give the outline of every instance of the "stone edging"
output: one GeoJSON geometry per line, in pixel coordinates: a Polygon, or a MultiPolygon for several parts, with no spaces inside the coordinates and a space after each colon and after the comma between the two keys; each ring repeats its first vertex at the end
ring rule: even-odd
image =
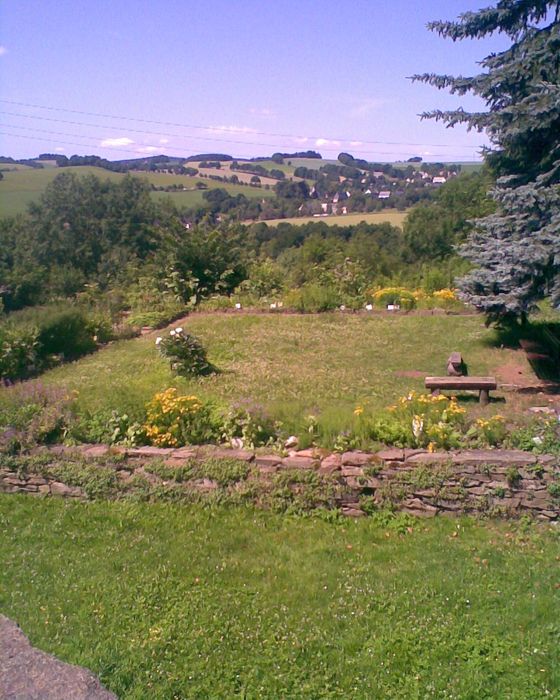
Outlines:
{"type": "MultiPolygon", "coordinates": [[[[157,459],[171,469],[213,458],[242,460],[251,467],[251,478],[261,483],[268,483],[283,472],[291,489],[289,475],[302,471],[313,471],[332,488],[329,504],[340,509],[344,515],[359,517],[376,507],[389,506],[414,515],[427,516],[478,513],[510,517],[526,514],[547,521],[560,521],[560,459],[550,455],[537,455],[516,450],[471,450],[432,453],[422,450],[390,448],[374,453],[350,451],[341,454],[315,448],[289,452],[286,456],[212,446],[186,447],[180,449],[149,447],[130,448],[99,445],[82,445],[77,447],[55,446],[43,451],[55,458],[76,456],[89,462],[114,468],[122,482],[126,483],[139,474],[146,476],[144,466],[157,459]]],[[[24,474],[3,466],[0,456],[0,492],[15,493],[19,492],[72,497],[87,497],[82,488],[34,473],[24,474]]],[[[188,487],[207,492],[219,486],[210,479],[203,478],[190,481],[188,487]]]]}

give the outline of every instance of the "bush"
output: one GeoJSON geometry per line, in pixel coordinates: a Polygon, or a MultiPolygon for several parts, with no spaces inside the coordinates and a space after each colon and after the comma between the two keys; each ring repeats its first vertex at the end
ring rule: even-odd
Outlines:
{"type": "Polygon", "coordinates": [[[185,332],[180,327],[170,331],[169,336],[164,338],[158,337],[155,342],[161,355],[170,361],[171,369],[180,376],[184,377],[205,375],[214,372],[215,370],[206,357],[206,351],[198,340],[193,336],[185,332]]]}
{"type": "Polygon", "coordinates": [[[0,380],[14,380],[26,377],[33,373],[38,368],[39,356],[38,330],[34,328],[14,327],[5,327],[0,327],[0,380]]]}
{"type": "Polygon", "coordinates": [[[286,307],[302,313],[315,313],[333,310],[339,307],[341,299],[335,288],[329,285],[311,282],[290,291],[285,298],[285,303],[286,307]]]}
{"type": "Polygon", "coordinates": [[[222,428],[222,439],[234,444],[238,440],[241,447],[252,448],[273,443],[277,438],[277,425],[266,413],[262,407],[245,402],[236,404],[230,408],[223,417],[222,428]]]}
{"type": "Polygon", "coordinates": [[[11,314],[0,326],[0,378],[12,380],[25,378],[46,368],[63,359],[76,359],[96,349],[98,343],[106,342],[113,336],[110,318],[100,312],[89,313],[80,307],[53,305],[34,308],[11,314]]]}
{"type": "Polygon", "coordinates": [[[84,312],[79,309],[70,308],[65,310],[55,309],[51,310],[47,309],[38,319],[39,330],[38,339],[41,356],[45,358],[51,355],[59,355],[67,359],[75,359],[96,349],[96,343],[94,339],[96,328],[95,324],[90,324],[90,320],[84,312]]]}
{"type": "Polygon", "coordinates": [[[377,307],[386,308],[387,305],[391,304],[400,306],[404,310],[410,310],[416,307],[416,300],[413,293],[406,289],[401,287],[387,287],[376,291],[370,292],[373,302],[377,307]]]}
{"type": "Polygon", "coordinates": [[[64,438],[73,420],[72,402],[74,397],[67,394],[65,390],[45,386],[37,382],[31,382],[6,388],[3,392],[0,408],[0,432],[10,432],[12,444],[20,448],[30,448],[37,444],[54,443],[64,438]]]}
{"type": "Polygon", "coordinates": [[[147,406],[147,418],[144,428],[145,434],[152,444],[161,447],[176,447],[189,444],[203,444],[215,441],[218,434],[218,428],[212,414],[211,408],[195,396],[179,396],[176,388],[170,388],[165,391],[157,394],[147,406]]]}

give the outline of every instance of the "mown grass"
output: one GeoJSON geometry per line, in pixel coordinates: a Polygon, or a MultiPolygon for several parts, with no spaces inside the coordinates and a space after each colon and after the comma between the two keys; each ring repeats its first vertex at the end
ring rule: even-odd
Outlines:
{"type": "Polygon", "coordinates": [[[373,224],[389,223],[401,229],[407,216],[409,210],[399,211],[395,209],[388,209],[379,212],[363,213],[358,213],[343,215],[332,215],[324,217],[295,217],[280,219],[272,219],[265,222],[268,226],[275,226],[281,223],[288,223],[298,225],[317,222],[323,222],[329,225],[348,226],[353,225],[357,225],[362,222],[373,224]]]}
{"type": "Polygon", "coordinates": [[[359,521],[330,523],[314,518],[283,517],[242,508],[231,509],[117,502],[73,503],[0,495],[0,523],[4,539],[0,552],[0,611],[19,623],[33,644],[69,662],[87,666],[122,699],[141,698],[353,699],[392,698],[435,698],[535,700],[560,694],[558,534],[542,530],[523,534],[519,526],[440,519],[427,523],[383,516],[359,521]]]}
{"type": "MultiPolygon", "coordinates": [[[[493,375],[498,366],[517,356],[515,351],[492,346],[493,331],[487,330],[480,316],[367,316],[363,314],[286,315],[230,314],[191,315],[181,323],[184,329],[198,337],[207,349],[210,362],[220,370],[217,374],[189,380],[173,376],[168,365],[157,353],[154,342],[157,333],[135,340],[118,342],[95,354],[48,372],[40,378],[43,383],[78,391],[78,408],[92,412],[113,409],[135,415],[155,393],[173,385],[180,391],[224,403],[246,400],[263,405],[290,430],[300,430],[306,415],[319,416],[323,436],[336,435],[352,426],[354,409],[358,403],[376,410],[386,407],[411,389],[422,390],[424,376],[445,373],[445,360],[453,350],[461,351],[472,375],[493,375]],[[416,369],[420,376],[402,376],[416,369]]],[[[487,409],[496,412],[491,404],[487,409]]]]}

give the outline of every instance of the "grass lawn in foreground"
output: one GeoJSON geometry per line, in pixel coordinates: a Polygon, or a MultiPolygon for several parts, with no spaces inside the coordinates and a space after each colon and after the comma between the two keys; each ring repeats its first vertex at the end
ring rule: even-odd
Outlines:
{"type": "Polygon", "coordinates": [[[74,503],[4,495],[0,497],[0,611],[18,622],[33,644],[69,662],[87,666],[121,698],[180,698],[315,699],[432,698],[538,700],[560,696],[559,533],[531,526],[528,533],[516,524],[440,519],[428,522],[378,515],[366,520],[329,522],[316,518],[283,517],[250,510],[123,502],[74,503]]]}
{"type": "MultiPolygon", "coordinates": [[[[190,380],[173,376],[167,363],[159,356],[154,343],[156,335],[168,332],[160,331],[139,339],[119,342],[77,362],[60,367],[42,375],[41,382],[79,391],[78,406],[89,411],[114,409],[134,415],[158,391],[174,385],[181,391],[225,403],[246,400],[262,405],[294,431],[301,428],[304,417],[309,414],[318,415],[323,434],[334,436],[351,426],[355,405],[360,404],[376,410],[387,406],[412,389],[423,390],[423,376],[445,373],[445,360],[453,350],[460,350],[468,363],[471,375],[493,375],[499,366],[515,357],[526,362],[522,354],[492,346],[493,332],[486,329],[481,316],[443,316],[339,314],[305,315],[243,314],[192,314],[177,324],[200,339],[208,351],[209,359],[221,372],[211,376],[190,380]],[[402,375],[415,370],[420,374],[414,377],[402,375]]],[[[496,406],[491,403],[487,410],[494,414],[496,406]]],[[[501,413],[509,404],[498,406],[501,413]]]]}

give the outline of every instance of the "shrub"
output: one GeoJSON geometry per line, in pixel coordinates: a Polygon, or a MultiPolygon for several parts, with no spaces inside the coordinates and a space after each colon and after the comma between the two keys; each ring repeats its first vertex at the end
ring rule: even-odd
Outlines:
{"type": "Polygon", "coordinates": [[[215,441],[218,431],[210,406],[205,404],[195,396],[179,396],[176,388],[169,388],[163,392],[156,394],[147,406],[147,419],[143,429],[149,441],[156,446],[165,447],[176,447],[188,444],[202,444],[215,441]]]}
{"type": "Polygon", "coordinates": [[[4,389],[0,409],[0,428],[11,429],[13,442],[23,448],[28,448],[37,444],[52,443],[59,441],[64,438],[73,420],[72,402],[75,398],[64,390],[45,386],[38,382],[29,382],[4,389]]]}
{"type": "Polygon", "coordinates": [[[374,304],[377,306],[384,308],[388,305],[391,304],[400,306],[403,310],[410,310],[416,307],[416,300],[413,293],[404,288],[398,287],[386,287],[370,293],[374,304]]]}
{"type": "Polygon", "coordinates": [[[505,423],[505,419],[500,415],[494,415],[488,419],[478,418],[473,424],[466,433],[466,437],[471,439],[477,446],[497,446],[502,444],[507,435],[507,427],[505,423]]]}
{"type": "Polygon", "coordinates": [[[310,282],[296,289],[291,290],[285,297],[285,303],[286,307],[302,313],[316,313],[337,309],[341,302],[341,297],[333,286],[314,282],[310,282]]]}
{"type": "Polygon", "coordinates": [[[206,357],[206,351],[198,340],[193,336],[185,332],[180,327],[170,331],[169,336],[164,338],[158,337],[155,342],[161,355],[169,360],[171,368],[177,374],[184,377],[204,375],[211,373],[215,370],[206,357]]]}
{"type": "Polygon", "coordinates": [[[239,403],[232,406],[223,417],[221,439],[230,442],[238,440],[242,446],[250,448],[270,444],[277,439],[277,426],[261,406],[244,403],[239,403]]]}
{"type": "Polygon", "coordinates": [[[38,330],[34,328],[16,327],[5,327],[0,327],[0,380],[11,380],[20,379],[28,376],[38,368],[39,355],[38,330]]]}
{"type": "Polygon", "coordinates": [[[442,448],[447,449],[459,446],[461,442],[465,411],[454,398],[449,398],[443,395],[435,396],[410,392],[407,396],[401,397],[394,406],[390,407],[385,415],[370,424],[370,437],[375,440],[401,446],[442,448]]]}

